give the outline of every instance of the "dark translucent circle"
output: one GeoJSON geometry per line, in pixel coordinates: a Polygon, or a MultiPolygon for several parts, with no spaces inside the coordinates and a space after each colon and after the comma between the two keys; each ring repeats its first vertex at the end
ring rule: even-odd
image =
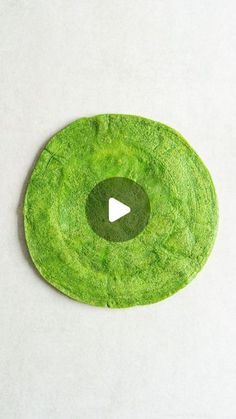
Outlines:
{"type": "Polygon", "coordinates": [[[142,232],[148,223],[150,214],[150,204],[148,196],[142,187],[137,183],[125,177],[113,177],[99,182],[92,190],[87,198],[86,207],[86,214],[88,222],[94,232],[99,236],[109,241],[116,242],[121,242],[129,240],[135,237],[142,232]],[[108,211],[108,203],[110,198],[115,198],[131,208],[130,213],[113,222],[109,222],[108,211]]]}

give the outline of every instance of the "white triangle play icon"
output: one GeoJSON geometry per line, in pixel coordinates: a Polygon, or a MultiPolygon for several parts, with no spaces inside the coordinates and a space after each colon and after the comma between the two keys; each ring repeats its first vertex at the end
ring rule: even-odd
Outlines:
{"type": "Polygon", "coordinates": [[[109,217],[109,221],[112,222],[113,222],[121,218],[131,212],[131,211],[130,207],[124,204],[118,200],[114,198],[110,198],[109,201],[108,211],[109,217]]]}

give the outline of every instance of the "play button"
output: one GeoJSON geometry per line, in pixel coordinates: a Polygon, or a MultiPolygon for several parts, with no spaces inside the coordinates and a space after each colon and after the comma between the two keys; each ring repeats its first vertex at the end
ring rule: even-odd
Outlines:
{"type": "Polygon", "coordinates": [[[114,222],[118,220],[126,215],[130,213],[131,210],[130,207],[124,204],[118,200],[114,198],[110,198],[109,201],[109,220],[110,222],[114,222]]]}
{"type": "Polygon", "coordinates": [[[135,237],[144,230],[149,220],[150,212],[150,205],[148,197],[142,186],[130,179],[122,177],[114,177],[99,182],[92,190],[88,196],[86,203],[86,214],[88,222],[93,231],[99,236],[109,241],[118,242],[126,241],[135,237]]]}

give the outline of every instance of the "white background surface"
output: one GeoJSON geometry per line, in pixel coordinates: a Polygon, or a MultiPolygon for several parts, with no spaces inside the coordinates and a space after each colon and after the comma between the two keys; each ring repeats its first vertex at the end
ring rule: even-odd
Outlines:
{"type": "Polygon", "coordinates": [[[0,0],[0,11],[0,232],[1,289],[0,297],[0,418],[8,419],[236,419],[236,280],[235,211],[236,142],[235,133],[236,105],[236,4],[234,0],[50,0],[0,0]],[[212,174],[218,193],[220,209],[220,226],[214,250],[204,269],[190,285],[171,298],[155,305],[118,310],[96,308],[77,303],[58,293],[39,277],[31,266],[23,241],[21,207],[25,181],[40,150],[51,135],[74,119],[101,113],[128,113],[142,115],[169,124],[183,134],[204,160],[212,174]]]}

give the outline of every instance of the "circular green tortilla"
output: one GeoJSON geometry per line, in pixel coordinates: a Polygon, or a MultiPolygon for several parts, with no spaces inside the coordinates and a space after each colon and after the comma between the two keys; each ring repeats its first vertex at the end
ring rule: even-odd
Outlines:
{"type": "Polygon", "coordinates": [[[79,301],[93,305],[109,307],[125,307],[153,303],[170,296],[189,283],[205,263],[214,243],[218,215],[216,194],[209,172],[198,156],[181,135],[171,128],[160,123],[137,116],[113,114],[106,114],[77,120],[56,134],[49,142],[38,159],[29,182],[25,198],[24,211],[24,220],[26,240],[32,260],[40,273],[49,283],[68,296],[79,301]],[[112,177],[124,177],[138,183],[147,193],[150,203],[150,216],[148,224],[140,234],[131,240],[120,242],[110,242],[96,234],[91,228],[86,217],[86,200],[95,185],[104,180],[112,177]]]}

